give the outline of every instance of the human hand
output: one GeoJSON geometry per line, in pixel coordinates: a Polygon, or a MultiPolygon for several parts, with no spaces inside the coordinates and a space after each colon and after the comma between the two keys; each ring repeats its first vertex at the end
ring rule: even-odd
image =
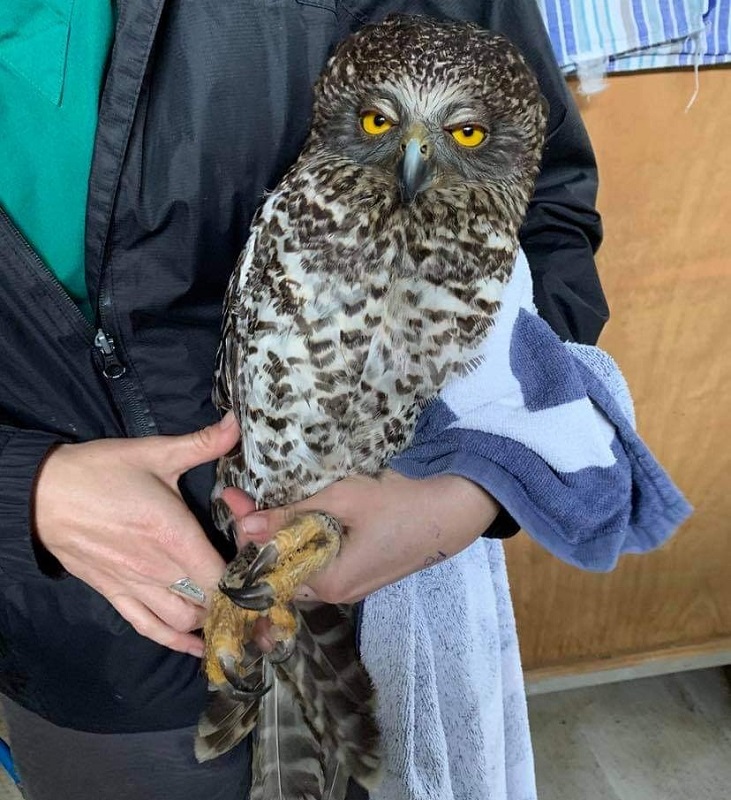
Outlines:
{"type": "Polygon", "coordinates": [[[240,546],[249,541],[261,543],[269,539],[294,516],[306,511],[318,510],[330,513],[346,527],[347,532],[338,555],[327,567],[311,577],[297,595],[298,599],[320,599],[329,603],[353,603],[384,586],[460,552],[479,537],[496,517],[499,507],[492,497],[474,483],[460,476],[446,475],[420,480],[409,479],[391,470],[386,470],[375,478],[357,475],[338,481],[305,501],[271,510],[252,513],[247,496],[235,489],[225,489],[223,498],[238,521],[240,546]]]}
{"type": "Polygon", "coordinates": [[[51,452],[40,470],[34,497],[36,535],[43,546],[58,559],[67,571],[100,592],[140,634],[174,650],[201,657],[204,649],[200,638],[189,632],[202,627],[207,610],[172,593],[167,587],[181,577],[189,577],[210,596],[226,566],[186,505],[178,488],[178,478],[187,470],[220,457],[231,450],[239,441],[239,431],[232,413],[217,424],[184,436],[156,436],[137,439],[110,439],[60,446],[51,452]]]}

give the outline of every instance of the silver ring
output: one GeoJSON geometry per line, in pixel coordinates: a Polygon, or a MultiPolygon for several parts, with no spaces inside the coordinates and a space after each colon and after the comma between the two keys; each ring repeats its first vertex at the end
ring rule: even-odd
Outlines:
{"type": "Polygon", "coordinates": [[[186,599],[197,603],[204,606],[206,602],[206,595],[203,589],[196,585],[188,576],[176,581],[168,587],[170,591],[186,599]]]}

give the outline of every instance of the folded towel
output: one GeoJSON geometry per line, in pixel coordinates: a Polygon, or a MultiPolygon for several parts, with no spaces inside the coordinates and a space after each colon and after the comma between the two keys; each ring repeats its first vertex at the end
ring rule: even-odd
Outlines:
{"type": "MultiPolygon", "coordinates": [[[[480,363],[469,373],[451,382],[422,413],[411,447],[391,463],[396,470],[416,478],[451,472],[470,478],[490,492],[537,541],[563,560],[584,568],[606,570],[614,566],[620,553],[645,551],[662,544],[690,513],[690,506],[636,434],[630,394],[614,360],[597,348],[562,343],[534,311],[530,272],[524,255],[520,252],[494,327],[483,343],[480,363]]],[[[361,632],[361,654],[377,688],[379,720],[386,749],[386,777],[372,800],[531,800],[536,797],[525,700],[516,634],[501,543],[483,538],[455,557],[376,592],[364,604],[361,632]]]]}
{"type": "Polygon", "coordinates": [[[460,474],[480,484],[502,504],[525,530],[559,558],[586,569],[605,570],[613,568],[621,552],[644,552],[661,544],[689,514],[690,506],[635,432],[628,389],[612,358],[597,348],[563,343],[533,310],[531,273],[523,253],[518,254],[512,278],[505,289],[496,323],[480,348],[481,363],[469,373],[451,382],[421,415],[411,447],[392,462],[394,469],[416,478],[445,473],[460,474]]]}
{"type": "Polygon", "coordinates": [[[374,593],[364,604],[361,632],[361,654],[377,688],[378,716],[386,753],[386,771],[382,784],[371,796],[372,800],[535,800],[536,794],[525,695],[514,622],[501,541],[482,539],[457,556],[374,593]]]}

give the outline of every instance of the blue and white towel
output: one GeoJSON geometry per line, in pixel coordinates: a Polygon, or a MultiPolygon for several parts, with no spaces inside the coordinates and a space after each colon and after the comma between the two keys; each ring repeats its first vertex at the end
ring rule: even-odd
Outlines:
{"type": "MultiPolygon", "coordinates": [[[[394,469],[416,478],[448,472],[471,478],[488,490],[539,543],[564,561],[591,570],[611,570],[621,553],[640,553],[661,545],[690,513],[690,506],[635,432],[632,405],[627,386],[612,359],[596,347],[563,344],[533,308],[531,273],[521,252],[503,298],[501,311],[481,350],[482,362],[472,372],[450,383],[421,416],[411,448],[392,462],[394,469]]],[[[520,661],[501,542],[482,539],[457,556],[374,593],[364,604],[361,634],[362,655],[377,688],[379,720],[387,746],[386,778],[372,800],[535,800],[533,766],[520,661]]]]}
{"type": "Polygon", "coordinates": [[[584,0],[537,0],[558,62],[566,73],[577,72],[584,92],[589,94],[602,88],[601,75],[605,72],[616,72],[664,68],[711,65],[731,62],[731,0],[597,0],[591,3],[584,0]]]}

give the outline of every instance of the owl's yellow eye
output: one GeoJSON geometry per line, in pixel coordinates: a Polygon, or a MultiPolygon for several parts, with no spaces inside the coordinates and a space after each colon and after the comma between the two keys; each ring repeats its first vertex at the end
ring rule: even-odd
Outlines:
{"type": "Polygon", "coordinates": [[[394,123],[384,115],[375,111],[365,111],[360,118],[362,127],[365,132],[371,135],[379,135],[384,133],[393,127],[394,123]]]}
{"type": "Polygon", "coordinates": [[[476,125],[463,125],[458,127],[449,129],[449,132],[453,138],[459,145],[470,148],[475,147],[482,143],[486,137],[486,130],[480,126],[476,125]]]}

